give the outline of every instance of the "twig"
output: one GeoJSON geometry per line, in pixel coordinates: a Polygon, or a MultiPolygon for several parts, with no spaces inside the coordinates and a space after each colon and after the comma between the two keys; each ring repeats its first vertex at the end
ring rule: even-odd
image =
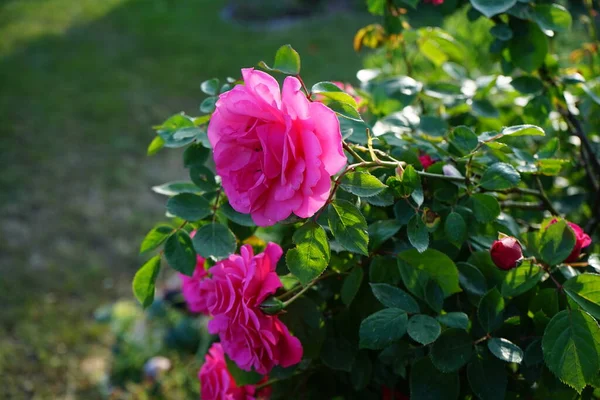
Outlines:
{"type": "Polygon", "coordinates": [[[544,208],[544,203],[542,202],[523,202],[508,200],[501,202],[500,205],[505,208],[514,208],[530,210],[543,210],[544,208]]]}
{"type": "Polygon", "coordinates": [[[307,88],[304,82],[299,74],[295,76],[300,82],[302,87],[304,90],[306,94],[306,96],[308,100],[312,100],[311,98],[312,94],[311,93],[307,88]]]}
{"type": "Polygon", "coordinates": [[[349,153],[350,153],[355,160],[361,162],[365,162],[365,160],[353,150],[347,142],[343,141],[343,148],[349,153]]]}
{"type": "Polygon", "coordinates": [[[553,215],[557,216],[560,215],[554,207],[549,199],[546,194],[541,181],[538,175],[535,176],[535,177],[538,187],[540,194],[540,198],[543,203],[548,211],[550,211],[553,215]]]}

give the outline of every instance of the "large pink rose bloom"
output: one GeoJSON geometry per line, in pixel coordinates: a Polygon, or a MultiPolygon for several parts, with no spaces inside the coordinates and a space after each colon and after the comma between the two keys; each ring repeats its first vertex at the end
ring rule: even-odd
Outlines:
{"type": "Polygon", "coordinates": [[[223,187],[232,207],[238,212],[249,213],[257,225],[268,226],[285,219],[293,213],[302,218],[310,217],[326,203],[330,189],[330,177],[338,172],[346,163],[338,119],[333,111],[319,102],[309,102],[301,90],[301,84],[296,77],[286,77],[281,93],[277,81],[268,74],[249,68],[241,70],[245,85],[238,85],[220,96],[208,127],[208,137],[212,146],[217,173],[221,176],[223,187]]]}
{"type": "MultiPolygon", "coordinates": [[[[197,255],[196,267],[192,276],[191,277],[183,274],[179,274],[182,286],[181,287],[183,296],[189,310],[194,313],[208,314],[208,311],[206,303],[206,294],[200,284],[205,279],[208,274],[204,267],[205,259],[199,255],[197,255]]],[[[192,231],[189,236],[193,238],[197,231],[192,231]]]]}
{"type": "Polygon", "coordinates": [[[286,326],[280,321],[278,316],[264,314],[260,308],[261,303],[283,285],[275,271],[275,267],[283,252],[280,246],[270,242],[263,253],[254,256],[252,246],[246,245],[241,248],[241,255],[232,255],[228,258],[219,262],[209,270],[211,277],[203,281],[202,285],[207,294],[206,300],[210,314],[214,317],[209,323],[208,327],[210,334],[218,334],[225,353],[243,370],[254,370],[265,375],[276,365],[287,367],[300,362],[302,355],[302,347],[300,341],[291,335],[286,326]]]}
{"type": "Polygon", "coordinates": [[[255,400],[255,386],[249,385],[238,387],[227,368],[223,350],[220,343],[214,343],[206,356],[205,361],[199,372],[198,376],[201,386],[201,399],[206,400],[255,400]]]}

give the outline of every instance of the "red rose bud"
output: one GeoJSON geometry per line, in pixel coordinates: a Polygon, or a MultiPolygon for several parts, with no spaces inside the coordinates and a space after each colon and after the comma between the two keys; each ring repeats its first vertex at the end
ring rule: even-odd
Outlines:
{"type": "Polygon", "coordinates": [[[520,260],[523,258],[522,249],[520,243],[513,237],[505,237],[494,242],[490,250],[491,257],[495,265],[502,270],[509,270],[515,268],[520,260]]]}
{"type": "MultiPolygon", "coordinates": [[[[578,260],[581,254],[581,250],[591,244],[591,238],[585,233],[581,227],[574,223],[565,220],[570,228],[573,230],[576,240],[574,247],[571,253],[564,261],[565,263],[575,262],[578,260]]],[[[555,218],[550,222],[548,226],[554,224],[559,221],[555,218]]]]}
{"type": "Polygon", "coordinates": [[[423,169],[426,169],[435,163],[435,162],[430,155],[426,154],[425,154],[418,156],[419,160],[423,167],[423,169]]]}

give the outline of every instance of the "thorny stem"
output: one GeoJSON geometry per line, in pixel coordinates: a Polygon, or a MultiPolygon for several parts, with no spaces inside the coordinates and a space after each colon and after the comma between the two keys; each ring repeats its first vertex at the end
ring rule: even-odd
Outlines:
{"type": "Polygon", "coordinates": [[[365,160],[353,149],[352,148],[347,142],[343,141],[343,148],[349,153],[350,153],[355,160],[361,162],[365,162],[365,160]]]}
{"type": "Polygon", "coordinates": [[[484,336],[480,338],[473,342],[474,345],[476,345],[485,341],[491,338],[491,336],[489,333],[484,336]]]}
{"type": "Polygon", "coordinates": [[[216,213],[218,209],[218,204],[222,191],[222,186],[217,192],[216,199],[215,197],[215,202],[213,208],[213,214],[212,221],[215,222],[216,218],[216,213]]]}
{"type": "Polygon", "coordinates": [[[288,306],[301,296],[317,282],[317,278],[308,284],[297,293],[289,299],[284,302],[282,307],[285,309],[288,306]]]}

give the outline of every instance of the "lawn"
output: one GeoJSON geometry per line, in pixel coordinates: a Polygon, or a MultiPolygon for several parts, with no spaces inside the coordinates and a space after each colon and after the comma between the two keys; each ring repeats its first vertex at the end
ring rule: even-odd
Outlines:
{"type": "Polygon", "coordinates": [[[254,65],[262,59],[270,62],[277,47],[289,42],[302,54],[304,79],[309,83],[325,79],[352,80],[362,61],[352,50],[352,35],[369,17],[341,13],[298,23],[286,29],[261,31],[226,22],[219,16],[225,2],[214,0],[179,1],[171,0],[7,0],[0,5],[0,136],[1,140],[0,249],[0,398],[20,399],[77,398],[93,399],[101,396],[96,387],[109,363],[111,338],[106,327],[94,321],[94,310],[119,298],[130,298],[130,280],[142,260],[137,255],[138,242],[147,230],[164,214],[164,199],[150,192],[150,186],[184,177],[178,151],[165,151],[148,160],[144,151],[153,134],[149,127],[182,110],[195,115],[202,98],[198,84],[211,77],[239,76],[239,67],[254,65]]]}

